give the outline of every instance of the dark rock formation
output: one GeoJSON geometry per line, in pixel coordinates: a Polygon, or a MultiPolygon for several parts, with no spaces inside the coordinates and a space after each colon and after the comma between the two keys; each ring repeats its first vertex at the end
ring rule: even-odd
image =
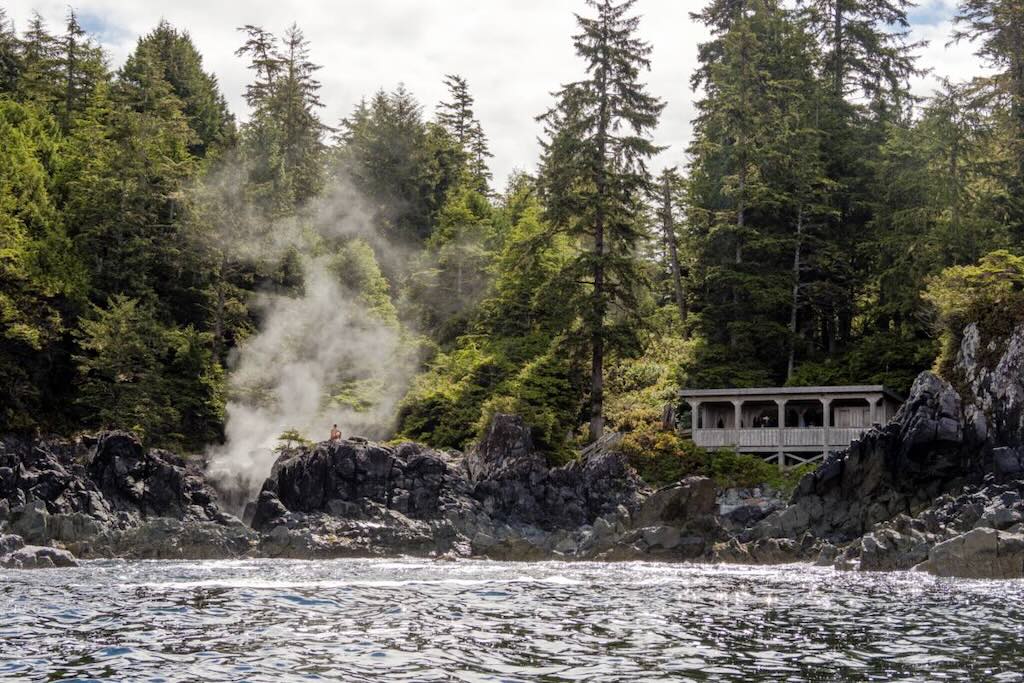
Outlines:
{"type": "Polygon", "coordinates": [[[441,498],[448,466],[443,455],[415,444],[403,444],[396,448],[364,442],[342,441],[323,443],[310,450],[303,449],[286,453],[276,463],[260,494],[253,525],[260,529],[280,514],[281,509],[303,513],[344,511],[349,503],[357,508],[368,501],[416,518],[437,516],[441,508],[441,498]]]}
{"type": "Polygon", "coordinates": [[[250,508],[252,527],[223,512],[199,462],[154,449],[146,450],[130,433],[112,432],[73,441],[0,438],[0,532],[17,535],[0,535],[0,565],[16,567],[57,566],[74,562],[64,551],[83,557],[194,558],[251,556],[314,558],[408,554],[488,557],[519,560],[543,558],[693,560],[773,564],[800,561],[868,571],[919,569],[939,574],[997,578],[1024,574],[1024,326],[999,348],[982,344],[975,328],[967,328],[956,364],[955,385],[923,372],[893,422],[873,430],[802,479],[787,506],[762,491],[718,493],[710,479],[691,478],[652,493],[642,484],[610,436],[585,450],[573,462],[553,468],[534,447],[529,428],[517,416],[497,415],[479,444],[466,455],[443,453],[416,444],[382,445],[354,439],[283,452],[250,508]]]}
{"type": "Polygon", "coordinates": [[[870,432],[801,480],[789,505],[742,532],[732,548],[719,547],[719,559],[745,561],[754,557],[750,541],[800,540],[800,551],[792,559],[834,558],[836,567],[876,571],[919,568],[943,575],[959,572],[965,576],[1024,576],[1016,555],[1024,508],[1024,325],[998,346],[990,341],[983,349],[977,325],[967,326],[953,370],[957,387],[927,372],[918,377],[905,404],[888,425],[870,432]],[[969,568],[973,553],[978,569],[969,568]],[[982,358],[999,359],[986,365],[982,358]]]}
{"type": "MultiPolygon", "coordinates": [[[[76,441],[32,440],[9,437],[0,440],[0,522],[32,545],[58,545],[81,557],[153,557],[170,558],[233,557],[249,552],[256,542],[256,534],[219,509],[214,492],[203,478],[200,463],[191,463],[167,451],[145,450],[134,436],[125,432],[107,432],[96,438],[85,437],[76,441]]],[[[44,553],[35,553],[60,567],[61,556],[44,553]]],[[[11,564],[37,566],[20,555],[11,564]]]]}
{"type": "Polygon", "coordinates": [[[815,471],[807,475],[800,481],[790,505],[766,518],[751,531],[752,538],[797,538],[808,532],[832,542],[847,542],[865,533],[875,524],[927,504],[940,494],[965,481],[969,463],[964,447],[964,438],[960,423],[961,406],[959,396],[949,384],[930,373],[924,373],[915,381],[908,398],[892,422],[869,432],[846,451],[834,454],[815,471]]]}
{"type": "Polygon", "coordinates": [[[549,468],[542,454],[534,449],[529,429],[518,416],[497,415],[481,443],[464,457],[447,455],[410,442],[392,447],[358,441],[342,441],[284,453],[277,461],[258,498],[253,515],[253,527],[265,532],[260,551],[272,556],[345,556],[396,553],[450,553],[522,558],[577,554],[585,533],[579,530],[600,516],[635,511],[643,497],[644,487],[623,457],[605,442],[585,451],[580,459],[559,468],[549,468]]]}
{"type": "Polygon", "coordinates": [[[549,468],[543,456],[533,448],[530,432],[520,417],[500,414],[495,416],[482,440],[466,457],[464,466],[471,484],[473,497],[480,501],[488,514],[507,521],[536,525],[545,529],[577,527],[616,510],[621,505],[629,510],[637,508],[645,488],[622,454],[613,448],[614,439],[607,439],[584,451],[579,459],[559,468],[549,468]]]}

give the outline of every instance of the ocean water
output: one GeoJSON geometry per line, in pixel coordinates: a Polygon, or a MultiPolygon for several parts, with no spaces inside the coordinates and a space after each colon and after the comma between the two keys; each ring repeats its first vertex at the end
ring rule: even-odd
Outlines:
{"type": "Polygon", "coordinates": [[[0,680],[249,681],[647,681],[664,680],[771,681],[893,680],[1024,681],[1024,582],[985,582],[939,579],[912,573],[858,574],[798,565],[766,568],[658,564],[441,562],[408,560],[142,562],[96,561],[71,570],[0,571],[0,680]]]}

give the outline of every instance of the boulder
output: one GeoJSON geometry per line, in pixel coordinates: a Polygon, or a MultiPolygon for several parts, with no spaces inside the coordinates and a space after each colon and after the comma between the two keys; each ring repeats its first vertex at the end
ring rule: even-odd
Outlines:
{"type": "Polygon", "coordinates": [[[712,516],[716,511],[716,488],[713,481],[706,477],[689,477],[675,484],[657,490],[648,496],[641,504],[632,521],[635,526],[640,527],[662,524],[685,525],[698,519],[712,516]]]}
{"type": "Polygon", "coordinates": [[[938,544],[931,548],[926,560],[914,568],[938,576],[983,579],[1003,579],[1024,578],[1024,535],[984,528],[976,528],[970,531],[938,544]]]}
{"type": "Polygon", "coordinates": [[[74,567],[79,565],[73,554],[65,550],[55,548],[30,545],[24,545],[6,555],[0,556],[0,566],[12,569],[37,569],[63,567],[74,567]]]}
{"type": "Polygon", "coordinates": [[[7,534],[5,535],[0,535],[0,556],[5,556],[25,546],[25,542],[21,537],[16,535],[7,534]]]}

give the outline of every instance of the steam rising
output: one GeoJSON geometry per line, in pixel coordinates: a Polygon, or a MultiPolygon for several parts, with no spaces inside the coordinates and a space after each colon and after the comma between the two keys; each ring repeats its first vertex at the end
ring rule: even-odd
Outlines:
{"type": "Polygon", "coordinates": [[[274,449],[283,430],[295,429],[311,440],[326,440],[332,424],[337,423],[346,436],[356,434],[372,438],[385,438],[392,431],[396,405],[404,393],[414,370],[413,358],[396,319],[371,308],[363,293],[346,285],[345,265],[335,258],[338,252],[353,247],[353,237],[373,245],[375,254],[395,260],[401,252],[377,237],[368,209],[355,191],[339,182],[301,218],[261,225],[247,206],[234,173],[213,179],[200,192],[214,193],[220,202],[212,231],[218,246],[230,258],[268,262],[278,261],[287,254],[297,256],[302,271],[302,292],[295,294],[262,291],[249,305],[261,317],[260,331],[242,342],[229,359],[231,369],[225,443],[210,450],[208,473],[228,490],[251,500],[268,474],[276,457],[274,449]]]}

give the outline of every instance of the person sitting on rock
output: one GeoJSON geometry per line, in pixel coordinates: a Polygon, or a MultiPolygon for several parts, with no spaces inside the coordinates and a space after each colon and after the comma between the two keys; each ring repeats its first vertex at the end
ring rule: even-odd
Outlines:
{"type": "Polygon", "coordinates": [[[341,432],[338,428],[338,424],[334,424],[331,430],[330,435],[330,441],[332,442],[339,441],[342,436],[341,432]]]}

